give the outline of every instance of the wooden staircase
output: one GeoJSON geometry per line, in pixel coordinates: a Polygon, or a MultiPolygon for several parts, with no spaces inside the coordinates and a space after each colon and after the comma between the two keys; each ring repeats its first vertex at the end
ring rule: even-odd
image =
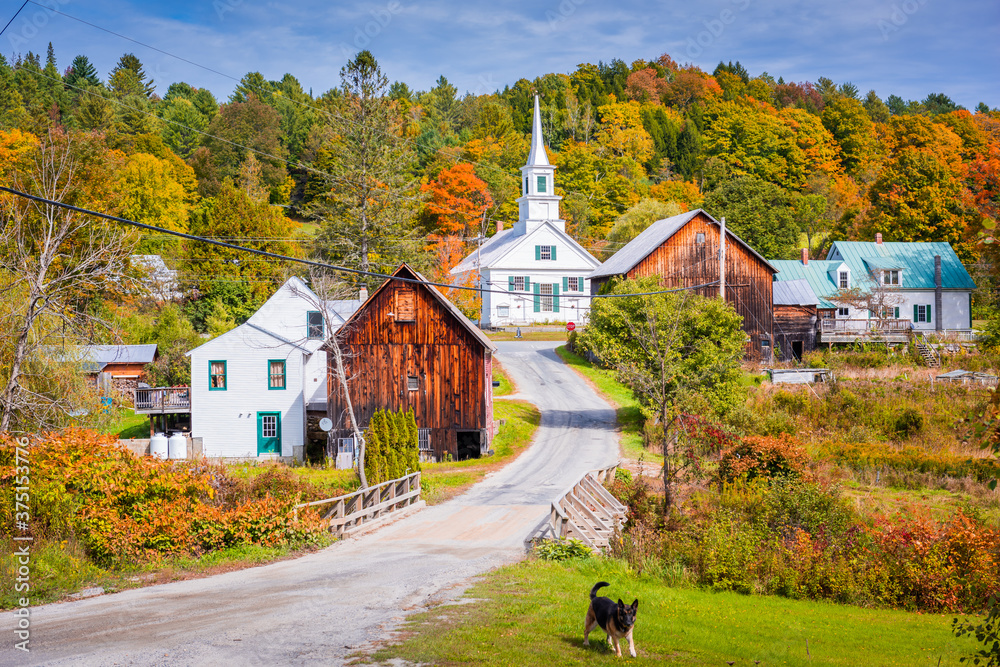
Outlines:
{"type": "Polygon", "coordinates": [[[937,368],[941,366],[940,359],[934,349],[927,343],[926,338],[922,337],[918,339],[914,338],[914,343],[918,352],[928,367],[933,368],[937,368]]]}

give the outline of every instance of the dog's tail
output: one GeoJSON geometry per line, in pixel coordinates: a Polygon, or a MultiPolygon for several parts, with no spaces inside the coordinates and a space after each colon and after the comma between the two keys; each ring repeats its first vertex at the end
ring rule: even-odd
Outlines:
{"type": "Polygon", "coordinates": [[[602,581],[594,585],[590,593],[590,599],[593,600],[597,597],[597,592],[600,588],[605,587],[611,585],[607,582],[602,581]]]}

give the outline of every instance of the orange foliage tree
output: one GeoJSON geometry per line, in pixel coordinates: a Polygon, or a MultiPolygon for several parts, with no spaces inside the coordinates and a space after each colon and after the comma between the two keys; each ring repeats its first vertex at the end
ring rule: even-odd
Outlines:
{"type": "Polygon", "coordinates": [[[478,224],[493,205],[493,199],[485,182],[476,175],[472,165],[467,163],[461,163],[442,171],[436,180],[427,184],[422,188],[431,195],[425,209],[435,220],[437,229],[446,234],[456,234],[467,236],[475,232],[478,224]]]}

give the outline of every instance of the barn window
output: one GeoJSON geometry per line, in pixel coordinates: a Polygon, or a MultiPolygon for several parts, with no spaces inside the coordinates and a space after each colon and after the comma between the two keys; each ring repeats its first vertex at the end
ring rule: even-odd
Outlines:
{"type": "Polygon", "coordinates": [[[268,386],[269,390],[282,390],[286,388],[286,362],[283,360],[268,360],[269,380],[268,386]]]}
{"type": "Polygon", "coordinates": [[[419,378],[416,376],[407,376],[407,387],[408,391],[417,391],[419,388],[419,378]]]}
{"type": "Polygon", "coordinates": [[[431,449],[430,435],[431,429],[427,428],[418,428],[418,449],[421,451],[430,451],[431,449]]]}
{"type": "Polygon", "coordinates": [[[705,234],[703,233],[697,233],[696,236],[696,243],[699,244],[704,244],[705,242],[705,234]]]}
{"type": "Polygon", "coordinates": [[[209,390],[221,390],[223,391],[227,389],[227,362],[224,360],[210,361],[209,386],[209,390]]]}
{"type": "Polygon", "coordinates": [[[322,313],[318,311],[307,311],[307,335],[309,339],[324,339],[324,325],[322,313]]]}
{"type": "Polygon", "coordinates": [[[415,299],[414,290],[409,288],[403,288],[396,291],[396,321],[411,322],[415,320],[415,299]]]}

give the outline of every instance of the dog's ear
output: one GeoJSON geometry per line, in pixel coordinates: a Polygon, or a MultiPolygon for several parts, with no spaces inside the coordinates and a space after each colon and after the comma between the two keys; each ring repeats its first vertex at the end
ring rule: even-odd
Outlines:
{"type": "Polygon", "coordinates": [[[631,606],[632,606],[633,610],[637,610],[638,606],[638,601],[639,600],[635,599],[631,606]]]}
{"type": "Polygon", "coordinates": [[[619,598],[618,601],[618,607],[620,608],[624,608],[625,606],[624,602],[619,598]]]}

